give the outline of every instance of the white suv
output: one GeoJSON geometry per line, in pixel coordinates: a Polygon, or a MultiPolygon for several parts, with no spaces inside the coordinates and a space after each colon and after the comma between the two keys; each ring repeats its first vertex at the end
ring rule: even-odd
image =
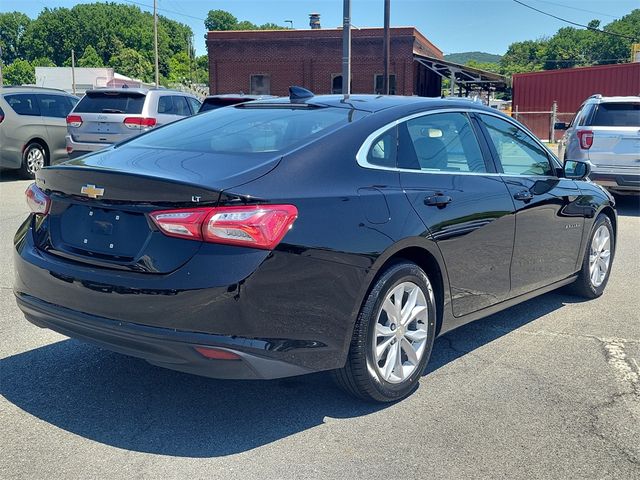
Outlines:
{"type": "Polygon", "coordinates": [[[567,131],[559,143],[559,158],[565,160],[578,160],[589,161],[592,165],[590,179],[615,193],[624,194],[640,194],[640,96],[616,97],[604,97],[600,95],[593,95],[584,102],[569,125],[559,121],[554,128],[567,131]]]}
{"type": "Polygon", "coordinates": [[[106,88],[102,89],[88,90],[67,118],[66,150],[71,158],[104,148],[149,130],[197,113],[201,103],[195,96],[183,92],[161,89],[119,88],[106,88]]]}

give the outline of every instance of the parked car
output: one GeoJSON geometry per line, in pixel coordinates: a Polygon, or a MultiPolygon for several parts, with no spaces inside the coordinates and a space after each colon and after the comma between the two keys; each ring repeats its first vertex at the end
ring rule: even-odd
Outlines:
{"type": "Polygon", "coordinates": [[[567,284],[586,299],[600,297],[607,284],[615,250],[617,220],[614,199],[599,186],[585,180],[589,164],[570,160],[564,165],[522,125],[494,109],[468,101],[367,95],[319,96],[297,89],[290,97],[246,103],[197,115],[106,150],[39,171],[27,194],[32,213],[15,235],[15,296],[28,321],[169,368],[217,378],[268,379],[333,369],[339,384],[359,398],[381,402],[401,399],[415,389],[429,359],[435,336],[567,284]]]}
{"type": "Polygon", "coordinates": [[[570,125],[559,121],[554,128],[566,131],[559,143],[559,157],[563,159],[589,161],[592,165],[591,180],[618,194],[640,194],[640,96],[616,97],[604,97],[600,95],[593,95],[583,103],[570,125]]]}
{"type": "Polygon", "coordinates": [[[66,149],[70,157],[74,158],[90,152],[105,148],[110,145],[135,136],[147,131],[197,113],[202,103],[194,96],[184,92],[162,89],[124,88],[102,88],[88,91],[67,117],[66,149]]]}
{"type": "Polygon", "coordinates": [[[238,104],[250,101],[261,100],[271,98],[275,98],[274,96],[266,95],[256,95],[234,94],[222,94],[220,95],[215,95],[207,96],[203,101],[201,107],[200,105],[199,113],[224,107],[238,104]]]}
{"type": "Polygon", "coordinates": [[[17,169],[24,178],[34,178],[35,171],[44,166],[66,159],[65,141],[66,127],[65,118],[78,101],[78,98],[62,90],[36,87],[17,87],[12,86],[0,88],[0,168],[17,169]]]}

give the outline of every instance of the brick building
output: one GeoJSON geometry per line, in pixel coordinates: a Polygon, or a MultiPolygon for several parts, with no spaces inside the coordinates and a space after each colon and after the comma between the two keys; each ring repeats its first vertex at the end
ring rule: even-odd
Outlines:
{"type": "MultiPolygon", "coordinates": [[[[342,29],[312,29],[306,30],[235,31],[209,31],[207,38],[211,94],[240,93],[287,95],[289,85],[301,85],[317,94],[341,93],[342,83],[342,29]]],[[[390,31],[390,90],[392,94],[405,95],[440,96],[442,78],[454,76],[460,95],[480,86],[485,88],[490,82],[504,86],[504,79],[498,75],[478,71],[444,61],[442,52],[414,27],[392,27],[390,31]]],[[[352,93],[382,93],[383,83],[383,28],[363,28],[352,30],[352,93]]]]}

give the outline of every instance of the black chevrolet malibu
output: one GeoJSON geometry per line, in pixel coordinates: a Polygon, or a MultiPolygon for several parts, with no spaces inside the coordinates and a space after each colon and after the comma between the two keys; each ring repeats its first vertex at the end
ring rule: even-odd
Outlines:
{"type": "Polygon", "coordinates": [[[616,224],[614,201],[602,188],[586,180],[590,165],[572,160],[563,165],[518,122],[482,105],[464,100],[366,96],[320,96],[294,89],[291,97],[264,100],[216,110],[175,123],[85,157],[40,170],[26,194],[32,213],[15,235],[15,294],[19,306],[31,323],[169,368],[217,378],[270,379],[332,369],[344,389],[367,400],[394,401],[414,391],[428,361],[435,337],[464,324],[565,285],[589,299],[601,295],[607,283],[614,255],[616,224]]]}

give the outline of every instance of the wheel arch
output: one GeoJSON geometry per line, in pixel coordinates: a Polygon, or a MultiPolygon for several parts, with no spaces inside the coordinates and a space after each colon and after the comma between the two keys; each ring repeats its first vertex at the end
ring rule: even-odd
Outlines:
{"type": "Polygon", "coordinates": [[[24,153],[29,145],[33,143],[37,143],[41,145],[44,149],[46,153],[46,158],[45,160],[47,165],[50,162],[51,156],[49,147],[47,142],[41,137],[33,137],[24,143],[23,150],[22,148],[23,157],[24,159],[24,153]]]}
{"type": "Polygon", "coordinates": [[[435,242],[419,237],[402,240],[395,244],[384,252],[377,258],[372,267],[353,314],[355,320],[371,289],[380,275],[388,266],[403,260],[413,262],[422,268],[427,274],[434,290],[437,309],[436,336],[440,332],[444,321],[447,317],[445,313],[450,304],[450,297],[449,282],[443,258],[435,242]]]}

